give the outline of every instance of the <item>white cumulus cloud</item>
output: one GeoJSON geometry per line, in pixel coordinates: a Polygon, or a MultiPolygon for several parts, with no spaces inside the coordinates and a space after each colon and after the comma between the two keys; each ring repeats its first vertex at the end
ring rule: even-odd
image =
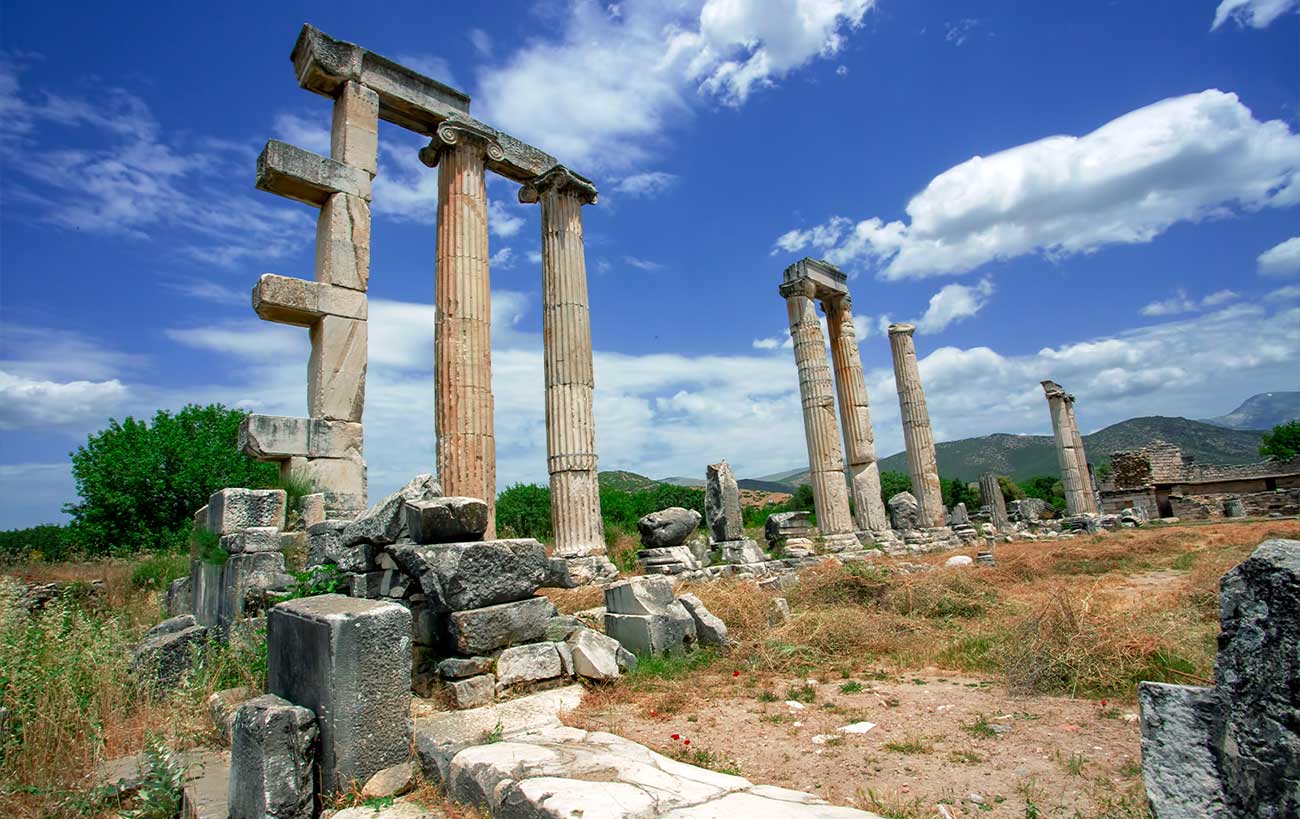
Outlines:
{"type": "Polygon", "coordinates": [[[1260,29],[1265,28],[1288,11],[1300,11],[1300,0],[1222,0],[1216,10],[1211,30],[1217,29],[1230,19],[1236,22],[1238,26],[1260,29]]]}
{"type": "Polygon", "coordinates": [[[1260,254],[1257,260],[1258,269],[1261,274],[1272,276],[1286,276],[1300,271],[1300,235],[1286,240],[1260,254]]]}

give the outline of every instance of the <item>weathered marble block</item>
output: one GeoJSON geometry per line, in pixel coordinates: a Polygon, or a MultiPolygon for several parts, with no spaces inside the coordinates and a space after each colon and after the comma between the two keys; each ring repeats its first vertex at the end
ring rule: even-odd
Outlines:
{"type": "Polygon", "coordinates": [[[312,819],[314,812],[314,780],[313,769],[318,735],[315,716],[309,709],[294,705],[275,695],[267,694],[250,700],[238,708],[233,721],[230,777],[228,785],[229,819],[312,819]]]}
{"type": "Polygon", "coordinates": [[[252,528],[268,528],[283,529],[285,524],[286,493],[279,489],[260,490],[237,488],[226,488],[211,494],[207,508],[207,529],[219,535],[224,535],[252,528]]]}
{"type": "Polygon", "coordinates": [[[370,175],[365,171],[277,140],[269,140],[257,161],[256,188],[320,208],[333,194],[343,193],[370,200],[372,187],[370,175]]]}
{"type": "Polygon", "coordinates": [[[416,544],[430,544],[453,543],[481,540],[488,524],[488,505],[480,499],[459,497],[444,497],[424,500],[408,500],[404,506],[409,535],[416,544]]]}
{"type": "Polygon", "coordinates": [[[543,585],[550,569],[544,546],[534,539],[508,539],[432,545],[397,544],[388,550],[402,570],[418,580],[431,606],[437,610],[461,611],[528,599],[543,585]]]}
{"type": "Polygon", "coordinates": [[[534,597],[525,600],[452,613],[449,618],[449,631],[456,650],[465,655],[485,654],[507,646],[536,641],[544,636],[549,619],[557,613],[554,604],[544,597],[534,597]]]}
{"type": "Polygon", "coordinates": [[[680,507],[668,507],[640,518],[637,523],[642,545],[651,548],[669,548],[679,546],[698,528],[702,518],[698,512],[680,507]]]}
{"type": "Polygon", "coordinates": [[[340,595],[325,595],[288,601],[273,607],[268,618],[268,691],[311,710],[317,717],[320,734],[319,770],[321,791],[329,793],[364,782],[377,772],[407,759],[411,729],[410,705],[411,687],[411,613],[396,603],[351,598],[340,595]]]}
{"type": "Polygon", "coordinates": [[[719,463],[707,465],[706,473],[705,516],[713,541],[733,541],[744,537],[742,514],[738,484],[730,467],[725,460],[719,463]]]}

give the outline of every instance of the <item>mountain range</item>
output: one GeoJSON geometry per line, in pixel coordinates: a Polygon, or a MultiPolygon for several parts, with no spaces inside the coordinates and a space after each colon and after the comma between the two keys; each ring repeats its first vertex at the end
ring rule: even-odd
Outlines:
{"type": "MultiPolygon", "coordinates": [[[[1150,416],[1128,419],[1084,436],[1085,449],[1094,466],[1107,461],[1112,452],[1137,449],[1159,439],[1175,445],[1198,462],[1232,464],[1260,461],[1258,450],[1263,434],[1277,424],[1300,418],[1300,391],[1255,394],[1227,415],[1197,421],[1179,417],[1150,416]]],[[[996,434],[935,444],[941,476],[975,482],[982,473],[990,471],[1021,481],[1034,476],[1057,474],[1059,466],[1052,436],[996,434]]],[[[737,480],[741,488],[791,492],[809,479],[807,467],[798,467],[753,478],[737,480]]],[[[907,472],[906,455],[901,452],[880,460],[881,471],[907,472]]],[[[672,476],[657,481],[685,486],[704,486],[703,478],[672,476]]]]}

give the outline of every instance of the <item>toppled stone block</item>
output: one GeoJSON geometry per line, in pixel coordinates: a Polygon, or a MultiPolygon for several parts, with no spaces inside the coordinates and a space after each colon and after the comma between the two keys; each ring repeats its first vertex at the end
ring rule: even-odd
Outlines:
{"type": "Polygon", "coordinates": [[[563,664],[555,643],[547,642],[540,642],[506,648],[499,656],[496,663],[496,682],[498,690],[514,685],[544,681],[560,677],[563,673],[563,664]]]}
{"type": "Polygon", "coordinates": [[[221,536],[253,528],[266,528],[283,529],[285,524],[286,494],[284,490],[276,489],[261,490],[234,488],[226,488],[211,494],[208,505],[207,529],[221,536]]]}
{"type": "Polygon", "coordinates": [[[612,585],[605,590],[606,609],[605,632],[631,652],[655,654],[683,652],[692,647],[696,640],[695,622],[682,604],[674,598],[672,582],[663,577],[636,577],[612,585]]]}
{"type": "Polygon", "coordinates": [[[712,539],[716,542],[738,540],[744,537],[743,524],[738,484],[728,463],[724,459],[721,463],[707,465],[706,472],[705,517],[712,539]]]}
{"type": "Polygon", "coordinates": [[[754,564],[766,562],[768,557],[753,539],[743,538],[738,540],[715,542],[715,546],[718,550],[723,563],[732,564],[754,564]]]}
{"type": "Polygon", "coordinates": [[[646,548],[637,551],[637,565],[647,574],[678,574],[700,568],[702,564],[697,560],[693,552],[685,546],[646,548]]]}
{"type": "Polygon", "coordinates": [[[383,770],[372,776],[362,789],[362,797],[366,799],[386,799],[404,794],[413,787],[415,771],[412,763],[408,761],[383,770]]]}
{"type": "Polygon", "coordinates": [[[344,572],[353,573],[362,573],[379,570],[378,560],[381,547],[366,543],[344,546],[343,535],[349,525],[349,521],[327,520],[310,527],[308,531],[308,556],[306,562],[307,567],[334,565],[344,572]]]}
{"type": "Polygon", "coordinates": [[[728,646],[728,632],[726,624],[719,618],[711,613],[695,594],[682,594],[678,599],[691,616],[695,622],[697,637],[701,645],[708,645],[724,647],[728,646]]]}
{"type": "Polygon", "coordinates": [[[892,528],[899,531],[908,531],[917,529],[920,524],[921,509],[917,500],[911,492],[900,492],[891,497],[887,503],[888,510],[892,528]]]}
{"type": "Polygon", "coordinates": [[[410,538],[417,544],[442,544],[481,540],[488,525],[488,508],[485,502],[476,498],[454,497],[442,497],[428,500],[408,500],[405,504],[406,522],[410,538]]]}
{"type": "Polygon", "coordinates": [[[268,691],[310,709],[317,717],[321,743],[319,757],[320,789],[327,794],[367,780],[376,772],[406,760],[410,735],[411,664],[404,659],[411,654],[411,614],[406,608],[391,602],[364,600],[333,594],[286,601],[272,608],[268,621],[268,691]]]}
{"type": "Polygon", "coordinates": [[[813,531],[810,515],[808,511],[793,511],[772,514],[768,517],[764,527],[765,537],[769,544],[774,546],[781,542],[790,538],[811,538],[813,531]]]}
{"type": "Polygon", "coordinates": [[[452,613],[449,617],[449,632],[457,652],[466,655],[486,654],[507,646],[536,641],[544,636],[548,620],[557,613],[555,607],[546,597],[534,597],[525,600],[452,613]]]}
{"type": "Polygon", "coordinates": [[[949,513],[947,520],[948,526],[969,526],[971,522],[965,503],[957,503],[949,513]]]}
{"type": "Polygon", "coordinates": [[[229,819],[312,819],[314,812],[314,782],[313,769],[317,739],[316,717],[309,709],[294,705],[277,696],[268,694],[249,700],[238,709],[233,722],[231,764],[228,791],[229,819]]]}
{"type": "Polygon", "coordinates": [[[785,597],[774,597],[769,601],[768,612],[768,625],[775,628],[788,622],[792,615],[790,607],[785,597]]]}
{"type": "Polygon", "coordinates": [[[447,658],[438,663],[437,668],[438,674],[445,679],[462,679],[487,673],[493,670],[496,661],[490,657],[469,657],[467,658],[447,658]]]}
{"type": "Polygon", "coordinates": [[[643,545],[650,548],[663,548],[681,546],[698,527],[702,518],[698,512],[680,507],[670,507],[641,517],[636,523],[643,545]]]}
{"type": "Polygon", "coordinates": [[[1143,764],[1147,790],[1153,813],[1161,817],[1226,816],[1271,819],[1300,815],[1300,731],[1295,720],[1295,681],[1300,678],[1300,540],[1269,540],[1260,544],[1250,557],[1223,576],[1220,595],[1220,633],[1214,685],[1211,689],[1142,682],[1138,687],[1142,714],[1143,764]]]}
{"type": "Polygon", "coordinates": [[[510,539],[433,545],[398,544],[388,550],[398,565],[406,573],[417,579],[431,606],[439,610],[460,611],[527,599],[539,589],[548,576],[550,565],[543,544],[533,539],[510,539]]]}
{"type": "Polygon", "coordinates": [[[341,546],[350,547],[362,543],[383,545],[397,542],[406,529],[405,505],[407,501],[431,500],[442,496],[441,486],[433,475],[421,474],[397,491],[383,499],[347,525],[341,536],[341,546]]]}
{"type": "Polygon", "coordinates": [[[544,639],[551,642],[560,642],[566,640],[576,630],[584,627],[583,621],[572,615],[557,615],[548,621],[544,639]]]}
{"type": "Polygon", "coordinates": [[[219,544],[224,551],[230,554],[261,552],[281,552],[281,545],[280,530],[272,527],[256,527],[221,536],[219,544]]]}
{"type": "Polygon", "coordinates": [[[664,578],[639,577],[621,581],[606,588],[605,597],[606,609],[608,613],[645,615],[667,614],[676,601],[672,582],[664,578]]]}
{"type": "Polygon", "coordinates": [[[454,681],[448,683],[447,688],[453,707],[459,709],[470,709],[490,704],[495,700],[496,682],[494,675],[489,673],[454,681]]]}
{"type": "Polygon", "coordinates": [[[229,747],[232,740],[232,723],[238,708],[247,701],[257,696],[260,693],[247,686],[241,686],[215,692],[208,697],[207,702],[210,717],[222,744],[229,747]]]}
{"type": "Polygon", "coordinates": [[[162,686],[173,686],[193,664],[195,656],[207,640],[208,630],[197,622],[196,618],[189,613],[162,621],[148,631],[134,647],[132,659],[132,671],[139,675],[149,675],[162,686]]]}
{"type": "Polygon", "coordinates": [[[578,675],[591,680],[600,682],[616,680],[620,675],[619,652],[623,650],[619,642],[613,638],[590,629],[583,628],[577,630],[569,637],[567,644],[573,660],[573,671],[578,675]]]}

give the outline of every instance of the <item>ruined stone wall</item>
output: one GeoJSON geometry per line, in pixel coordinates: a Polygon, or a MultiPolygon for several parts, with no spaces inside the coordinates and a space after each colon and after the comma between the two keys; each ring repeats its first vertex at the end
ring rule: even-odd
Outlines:
{"type": "Polygon", "coordinates": [[[1130,451],[1116,452],[1111,455],[1112,475],[1112,481],[1117,490],[1136,489],[1151,485],[1154,481],[1149,453],[1144,449],[1130,451]]]}
{"type": "Polygon", "coordinates": [[[1228,505],[1232,501],[1239,501],[1245,516],[1254,517],[1285,516],[1300,515],[1300,487],[1275,491],[1265,491],[1243,494],[1234,492],[1178,495],[1171,495],[1169,499],[1173,515],[1185,520],[1199,520],[1226,518],[1228,505]]]}
{"type": "Polygon", "coordinates": [[[1131,490],[1102,490],[1101,513],[1106,514],[1117,514],[1128,508],[1136,508],[1145,510],[1149,518],[1159,518],[1157,501],[1155,494],[1150,488],[1131,490]]]}

